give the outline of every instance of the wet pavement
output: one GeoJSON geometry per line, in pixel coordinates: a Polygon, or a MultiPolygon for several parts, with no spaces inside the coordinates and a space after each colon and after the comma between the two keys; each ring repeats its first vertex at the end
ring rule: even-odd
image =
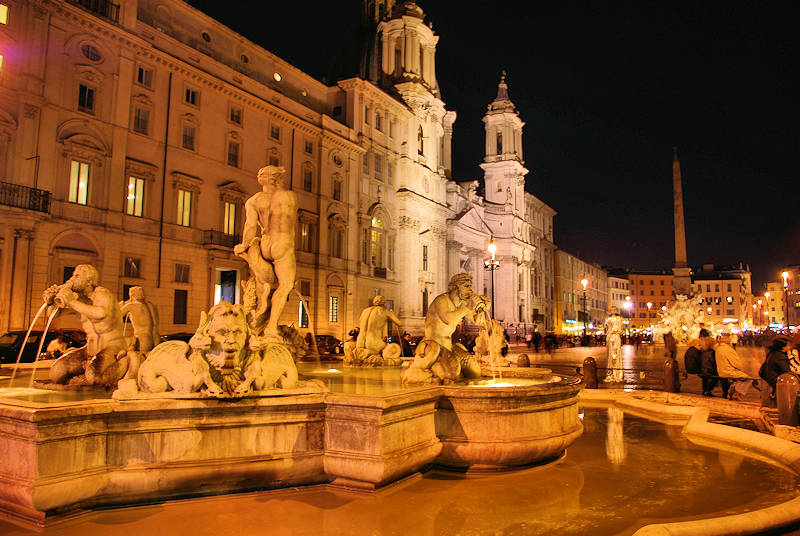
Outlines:
{"type": "MultiPolygon", "coordinates": [[[[458,473],[433,471],[373,494],[360,494],[321,487],[271,491],[187,500],[92,512],[45,529],[42,533],[54,536],[109,534],[120,536],[149,534],[236,535],[519,535],[628,535],[645,524],[730,515],[778,504],[796,496],[798,478],[774,466],[736,454],[693,445],[678,428],[627,415],[618,409],[584,408],[585,433],[560,461],[541,467],[510,473],[470,478],[458,473]]],[[[0,522],[0,534],[17,536],[37,533],[0,522]]]]}

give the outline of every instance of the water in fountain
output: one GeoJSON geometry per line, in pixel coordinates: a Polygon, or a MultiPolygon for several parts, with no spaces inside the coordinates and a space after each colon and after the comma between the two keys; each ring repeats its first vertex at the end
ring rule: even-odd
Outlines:
{"type": "Polygon", "coordinates": [[[490,369],[492,373],[492,382],[496,381],[498,378],[502,380],[502,372],[496,360],[497,358],[496,352],[492,343],[492,337],[494,329],[493,317],[489,315],[488,312],[484,311],[484,315],[487,323],[487,331],[488,347],[490,359],[490,369]]]}
{"type": "Polygon", "coordinates": [[[31,373],[29,384],[29,388],[33,387],[34,380],[39,360],[45,340],[48,331],[53,320],[60,310],[61,309],[55,306],[48,318],[42,335],[40,339],[39,345],[36,353],[31,373]]]}
{"type": "Polygon", "coordinates": [[[33,327],[41,314],[48,305],[47,303],[43,303],[39,309],[31,322],[21,346],[12,374],[9,384],[9,386],[12,386],[14,381],[21,358],[24,350],[33,327]]]}

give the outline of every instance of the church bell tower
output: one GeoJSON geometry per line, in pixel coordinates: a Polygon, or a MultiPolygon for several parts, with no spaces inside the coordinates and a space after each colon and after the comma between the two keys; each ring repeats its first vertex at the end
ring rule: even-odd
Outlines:
{"type": "Polygon", "coordinates": [[[484,171],[485,193],[486,200],[494,204],[511,206],[514,212],[524,212],[525,175],[529,172],[524,166],[522,151],[522,129],[524,124],[509,97],[505,71],[503,71],[495,99],[488,105],[488,109],[483,118],[485,126],[485,156],[481,167],[484,171]]]}

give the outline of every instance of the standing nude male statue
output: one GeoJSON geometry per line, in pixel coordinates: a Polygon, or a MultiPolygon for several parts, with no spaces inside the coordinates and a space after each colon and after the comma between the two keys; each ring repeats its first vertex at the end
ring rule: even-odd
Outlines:
{"type": "Polygon", "coordinates": [[[289,295],[294,286],[296,271],[295,242],[295,228],[297,220],[297,198],[293,192],[283,187],[282,178],[285,168],[278,166],[267,166],[258,171],[258,181],[263,190],[249,198],[245,204],[245,214],[246,218],[241,243],[234,248],[234,253],[245,259],[253,273],[260,302],[256,311],[256,318],[269,310],[264,334],[269,338],[281,340],[277,328],[280,317],[289,295]]]}
{"type": "Polygon", "coordinates": [[[141,286],[135,286],[130,288],[129,293],[129,300],[120,303],[120,310],[123,317],[130,313],[130,320],[133,327],[134,340],[131,348],[145,354],[154,348],[160,341],[160,337],[158,329],[159,320],[157,311],[154,305],[145,298],[144,291],[141,286]]]}

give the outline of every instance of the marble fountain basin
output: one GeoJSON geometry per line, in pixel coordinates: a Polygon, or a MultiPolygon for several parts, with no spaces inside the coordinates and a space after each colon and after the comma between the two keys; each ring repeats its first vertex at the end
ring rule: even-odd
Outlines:
{"type": "Polygon", "coordinates": [[[472,385],[400,387],[398,369],[376,370],[359,379],[359,371],[306,370],[308,378],[325,378],[327,387],[316,381],[295,390],[267,391],[242,399],[209,399],[194,395],[176,398],[117,400],[100,393],[72,394],[26,389],[0,391],[0,450],[5,454],[0,465],[0,512],[17,520],[42,525],[73,511],[100,506],[138,504],[167,499],[327,483],[341,488],[374,490],[435,465],[470,472],[514,470],[554,460],[583,432],[578,413],[579,380],[557,376],[542,379],[485,380],[472,385]],[[380,389],[365,379],[378,374],[380,389]]]}

